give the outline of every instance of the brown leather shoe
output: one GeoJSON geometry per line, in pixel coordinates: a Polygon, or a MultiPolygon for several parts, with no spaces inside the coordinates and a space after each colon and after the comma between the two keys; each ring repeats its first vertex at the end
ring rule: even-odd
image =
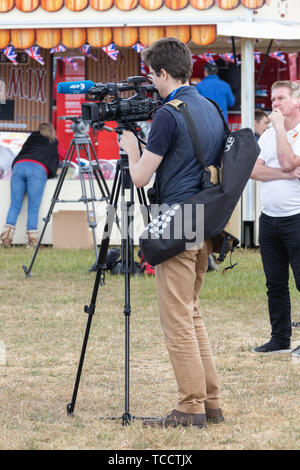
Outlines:
{"type": "Polygon", "coordinates": [[[210,409],[206,408],[205,410],[207,422],[216,423],[218,423],[224,421],[224,417],[221,408],[215,409],[210,409]]]}
{"type": "Polygon", "coordinates": [[[162,428],[182,426],[195,426],[199,428],[206,427],[206,414],[198,414],[184,413],[174,409],[164,417],[160,418],[148,418],[143,421],[143,427],[162,427],[162,428]]]}

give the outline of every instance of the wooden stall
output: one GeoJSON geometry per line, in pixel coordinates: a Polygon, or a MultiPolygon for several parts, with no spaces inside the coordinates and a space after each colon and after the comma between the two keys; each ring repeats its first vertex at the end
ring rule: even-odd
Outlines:
{"type": "Polygon", "coordinates": [[[44,63],[43,65],[29,57],[23,50],[15,49],[16,55],[17,65],[15,65],[5,56],[3,50],[0,54],[0,79],[5,85],[5,99],[0,106],[0,130],[30,132],[36,130],[41,122],[49,121],[51,116],[52,98],[51,88],[52,80],[52,58],[48,49],[40,49],[40,53],[44,63]]]}

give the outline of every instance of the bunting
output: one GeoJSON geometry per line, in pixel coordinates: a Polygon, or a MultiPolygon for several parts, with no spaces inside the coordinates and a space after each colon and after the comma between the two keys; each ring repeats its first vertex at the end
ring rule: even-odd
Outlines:
{"type": "Polygon", "coordinates": [[[58,57],[58,59],[63,61],[64,63],[72,65],[72,67],[75,69],[73,70],[77,70],[78,66],[78,64],[70,57],[58,57]]]}
{"type": "Polygon", "coordinates": [[[287,63],[285,59],[285,55],[281,52],[279,51],[275,51],[277,52],[270,53],[269,56],[285,64],[287,63]]]}
{"type": "Polygon", "coordinates": [[[214,54],[210,53],[203,53],[205,54],[200,54],[199,57],[200,58],[211,64],[216,65],[214,60],[213,57],[214,54]]]}
{"type": "Polygon", "coordinates": [[[117,50],[114,43],[112,43],[107,46],[101,48],[111,59],[116,60],[117,60],[118,54],[119,54],[119,50],[117,50]]]}
{"type": "Polygon", "coordinates": [[[235,63],[235,61],[234,54],[232,53],[223,53],[225,54],[220,54],[220,57],[224,60],[231,63],[235,63]]]}
{"type": "Polygon", "coordinates": [[[131,47],[138,53],[140,53],[145,47],[144,45],[138,42],[138,43],[135,44],[131,47]]]}
{"type": "Polygon", "coordinates": [[[63,52],[67,50],[67,48],[63,45],[58,45],[58,46],[51,48],[50,51],[51,54],[58,52],[63,52]]]}
{"type": "Polygon", "coordinates": [[[261,61],[260,52],[254,52],[254,58],[257,63],[260,64],[261,61]]]}
{"type": "Polygon", "coordinates": [[[17,57],[17,55],[13,46],[7,46],[6,48],[2,49],[2,51],[4,54],[14,65],[18,65],[18,63],[16,59],[17,57]]]}
{"type": "Polygon", "coordinates": [[[45,65],[44,59],[43,58],[40,53],[39,48],[38,46],[32,46],[32,47],[25,49],[25,51],[29,57],[38,62],[39,64],[44,65],[45,65]]]}
{"type": "Polygon", "coordinates": [[[141,60],[140,65],[140,71],[142,75],[146,75],[147,73],[145,66],[145,65],[141,60]]]}
{"type": "Polygon", "coordinates": [[[97,61],[97,57],[90,52],[91,46],[89,44],[86,44],[79,48],[81,54],[82,52],[85,56],[94,60],[97,61]]]}

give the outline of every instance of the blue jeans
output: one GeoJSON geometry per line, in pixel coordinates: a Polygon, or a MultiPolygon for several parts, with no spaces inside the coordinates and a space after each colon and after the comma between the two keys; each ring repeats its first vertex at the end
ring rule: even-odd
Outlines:
{"type": "Polygon", "coordinates": [[[260,224],[259,241],[261,254],[266,280],[270,321],[272,330],[271,334],[273,339],[278,343],[284,347],[289,346],[292,332],[291,327],[291,307],[289,287],[289,267],[291,266],[295,281],[296,287],[300,292],[300,214],[284,217],[271,217],[262,213],[260,219],[260,224]]]}
{"type": "Polygon", "coordinates": [[[27,193],[28,197],[28,205],[27,230],[37,230],[39,210],[44,190],[47,180],[47,172],[40,164],[32,162],[20,162],[15,164],[11,179],[11,202],[6,221],[6,223],[15,227],[18,216],[21,210],[25,194],[27,193]]]}

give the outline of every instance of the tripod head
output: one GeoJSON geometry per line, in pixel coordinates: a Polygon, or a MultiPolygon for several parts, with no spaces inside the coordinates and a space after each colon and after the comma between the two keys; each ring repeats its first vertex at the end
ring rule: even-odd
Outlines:
{"type": "Polygon", "coordinates": [[[84,137],[88,134],[89,128],[90,127],[88,123],[84,122],[81,117],[82,116],[63,116],[59,117],[59,120],[69,120],[73,122],[70,126],[74,134],[74,137],[84,137]]]}
{"type": "MultiPolygon", "coordinates": [[[[90,125],[90,124],[82,119],[82,116],[62,116],[58,118],[60,119],[58,120],[68,120],[72,121],[72,123],[70,127],[74,133],[74,137],[86,137],[89,131],[90,125]]],[[[110,132],[113,132],[113,129],[104,125],[106,123],[102,122],[98,122],[94,124],[93,123],[92,128],[95,130],[100,130],[104,129],[110,132]]]]}

